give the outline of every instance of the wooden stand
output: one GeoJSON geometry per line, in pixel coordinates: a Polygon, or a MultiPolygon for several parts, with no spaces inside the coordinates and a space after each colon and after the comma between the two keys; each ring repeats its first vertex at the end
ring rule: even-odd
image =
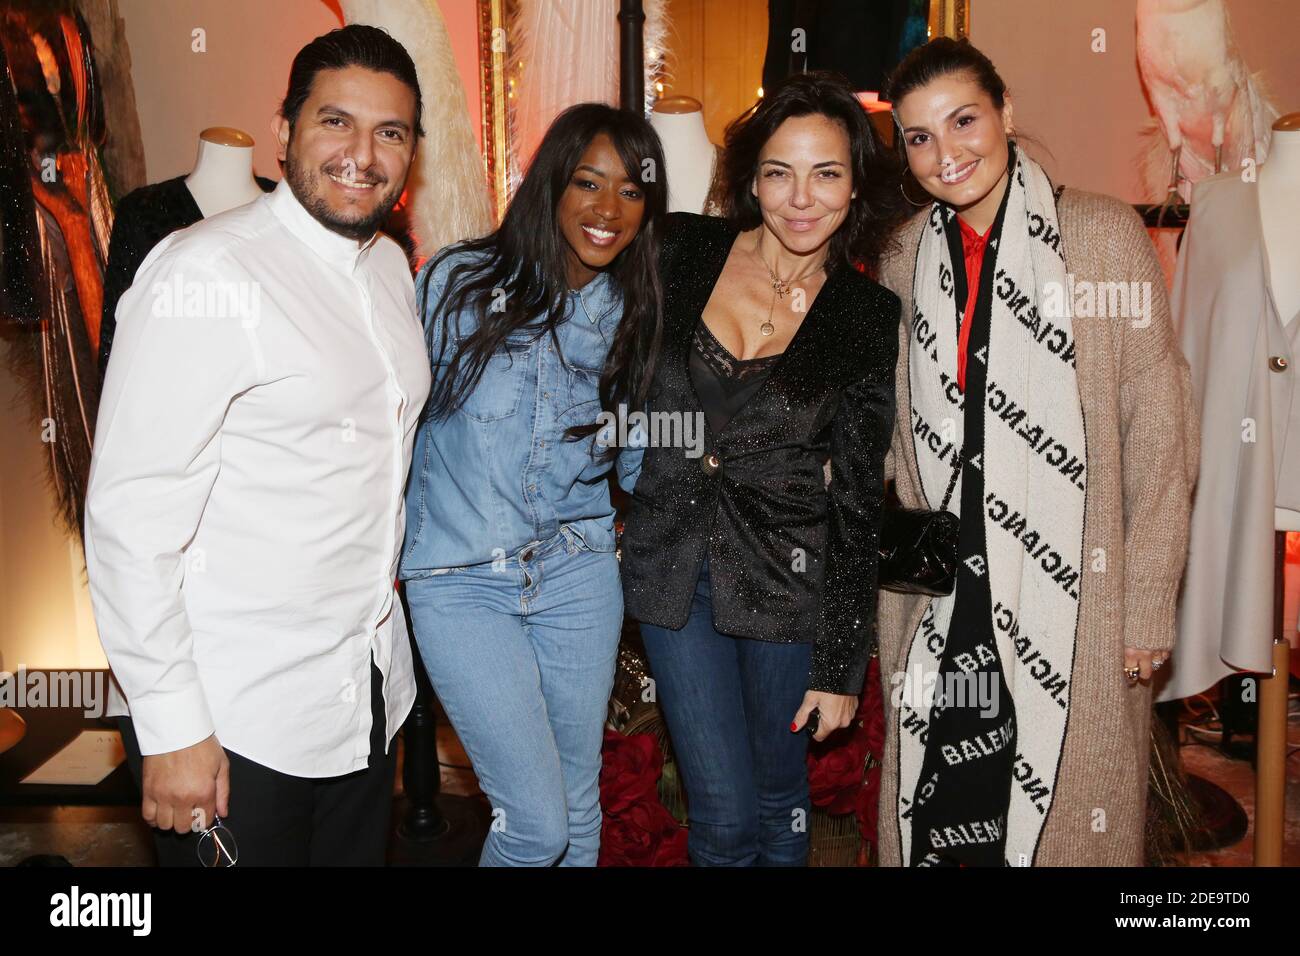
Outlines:
{"type": "Polygon", "coordinates": [[[1275,536],[1274,623],[1273,632],[1273,666],[1271,676],[1260,675],[1259,684],[1256,769],[1255,845],[1255,866],[1281,866],[1284,840],[1287,733],[1287,709],[1289,682],[1290,645],[1282,636],[1285,587],[1286,531],[1276,531],[1275,536]]]}

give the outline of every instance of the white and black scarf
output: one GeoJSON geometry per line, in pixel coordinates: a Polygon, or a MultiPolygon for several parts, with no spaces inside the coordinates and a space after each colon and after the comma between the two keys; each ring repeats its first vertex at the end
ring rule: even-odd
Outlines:
{"type": "MultiPolygon", "coordinates": [[[[971,462],[983,475],[986,569],[979,556],[958,555],[978,574],[988,574],[996,649],[1015,709],[1016,746],[1005,831],[1005,854],[1008,865],[1032,865],[1054,792],[1067,726],[1082,574],[1086,483],[1084,422],[1077,381],[1064,254],[1051,183],[1041,167],[1017,149],[1013,159],[1000,234],[991,236],[981,271],[993,270],[987,346],[968,359],[985,363],[983,452],[971,462]],[[1042,303],[1064,303],[1064,316],[1042,311],[1042,303]]],[[[910,357],[911,425],[923,492],[932,508],[945,496],[963,440],[963,396],[956,386],[958,328],[965,302],[956,302],[953,259],[945,229],[955,212],[936,202],[921,237],[916,261],[910,357]]],[[[916,693],[899,703],[899,822],[902,861],[910,860],[912,839],[908,808],[917,787],[926,748],[927,710],[916,693]]],[[[938,674],[956,595],[932,598],[908,649],[904,675],[938,674]]],[[[948,509],[958,512],[962,501],[960,476],[948,509]]]]}

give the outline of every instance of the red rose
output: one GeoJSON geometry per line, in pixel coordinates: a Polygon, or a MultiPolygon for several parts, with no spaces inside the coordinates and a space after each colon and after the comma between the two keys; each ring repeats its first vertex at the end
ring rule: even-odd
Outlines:
{"type": "Polygon", "coordinates": [[[668,866],[687,865],[686,831],[672,816],[658,799],[657,784],[662,772],[663,756],[654,734],[644,733],[627,736],[606,729],[600,783],[603,813],[602,834],[598,866],[668,866]]]}
{"type": "Polygon", "coordinates": [[[810,796],[812,804],[833,815],[852,812],[864,776],[867,752],[859,727],[856,723],[849,732],[839,736],[834,746],[823,749],[816,745],[810,749],[808,757],[810,796]]]}
{"type": "Polygon", "coordinates": [[[633,804],[649,799],[657,799],[657,782],[661,774],[663,757],[653,734],[645,733],[628,736],[606,729],[604,739],[603,758],[600,780],[601,805],[606,813],[616,814],[633,804]]]}
{"type": "Polygon", "coordinates": [[[880,685],[878,660],[873,658],[868,669],[857,712],[850,727],[834,734],[825,741],[810,745],[807,761],[811,804],[835,815],[853,812],[858,805],[869,756],[880,761],[884,735],[882,697],[880,685]]]}
{"type": "Polygon", "coordinates": [[[656,853],[650,865],[656,867],[689,866],[688,845],[688,830],[684,827],[660,804],[664,817],[663,828],[656,853]]]}
{"type": "Polygon", "coordinates": [[[643,861],[653,855],[652,844],[655,839],[655,835],[641,827],[635,826],[623,815],[605,815],[602,824],[601,844],[598,861],[598,866],[638,866],[645,865],[643,861]]]}
{"type": "Polygon", "coordinates": [[[602,866],[665,866],[686,865],[686,832],[656,798],[631,805],[618,814],[608,814],[604,816],[601,847],[598,864],[602,866]]]}

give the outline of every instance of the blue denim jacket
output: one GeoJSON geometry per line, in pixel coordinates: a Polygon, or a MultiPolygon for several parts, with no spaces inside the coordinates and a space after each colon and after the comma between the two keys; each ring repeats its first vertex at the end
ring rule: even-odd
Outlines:
{"type": "MultiPolygon", "coordinates": [[[[598,380],[622,313],[622,297],[613,279],[602,271],[581,290],[568,292],[565,320],[557,328],[563,362],[549,335],[513,346],[490,360],[479,383],[457,412],[439,419],[426,412],[417,432],[411,474],[406,493],[406,535],[398,576],[406,579],[510,557],[529,544],[548,540],[566,525],[593,551],[614,551],[613,511],[605,475],[610,466],[593,456],[594,435],[577,442],[564,440],[565,428],[596,421],[599,414],[598,380]]],[[[455,249],[434,268],[431,259],[418,274],[416,302],[422,303],[427,282],[429,303],[422,318],[431,363],[437,359],[447,324],[440,308],[449,272],[471,253],[455,249]]],[[[620,476],[639,469],[640,450],[617,459],[620,476]]],[[[474,329],[477,317],[467,311],[460,316],[459,334],[462,338],[474,329]]],[[[435,383],[446,366],[432,366],[435,383]]],[[[449,343],[445,364],[455,346],[449,343]]]]}

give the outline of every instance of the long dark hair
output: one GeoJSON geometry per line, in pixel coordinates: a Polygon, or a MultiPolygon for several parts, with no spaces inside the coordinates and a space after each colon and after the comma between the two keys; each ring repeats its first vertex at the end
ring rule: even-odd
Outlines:
{"type": "Polygon", "coordinates": [[[848,133],[852,185],[858,193],[850,202],[847,218],[830,239],[826,266],[828,274],[836,265],[862,263],[872,270],[888,246],[892,231],[906,215],[897,186],[900,174],[896,158],[886,148],[847,81],[841,75],[820,70],[791,75],[725,128],[725,212],[733,227],[746,231],[762,223],[761,209],[750,189],[758,170],[759,151],[782,124],[791,117],[820,115],[839,122],[848,133]]]}
{"type": "MultiPolygon", "coordinates": [[[[556,208],[590,142],[602,132],[609,137],[630,177],[639,181],[645,199],[642,223],[635,237],[607,268],[623,297],[623,314],[599,379],[601,409],[616,414],[621,403],[636,411],[646,405],[662,334],[662,291],[656,260],[667,204],[663,154],[657,134],[641,115],[599,103],[581,103],[564,110],[549,127],[498,229],[485,237],[461,242],[440,252],[426,269],[430,272],[444,257],[458,251],[475,253],[453,267],[433,320],[456,323],[444,331],[437,366],[447,357],[448,342],[454,338],[460,344],[432,386],[428,413],[441,418],[455,410],[478,384],[489,359],[521,336],[529,343],[549,333],[563,361],[556,330],[566,311],[568,247],[556,216],[556,208]],[[471,333],[462,340],[459,332],[460,312],[470,309],[479,321],[471,333]]],[[[598,430],[597,422],[568,429],[568,437],[575,440],[598,430]]],[[[424,283],[420,314],[428,316],[429,283],[424,283]]],[[[616,452],[612,447],[602,453],[609,458],[616,452]]]]}

